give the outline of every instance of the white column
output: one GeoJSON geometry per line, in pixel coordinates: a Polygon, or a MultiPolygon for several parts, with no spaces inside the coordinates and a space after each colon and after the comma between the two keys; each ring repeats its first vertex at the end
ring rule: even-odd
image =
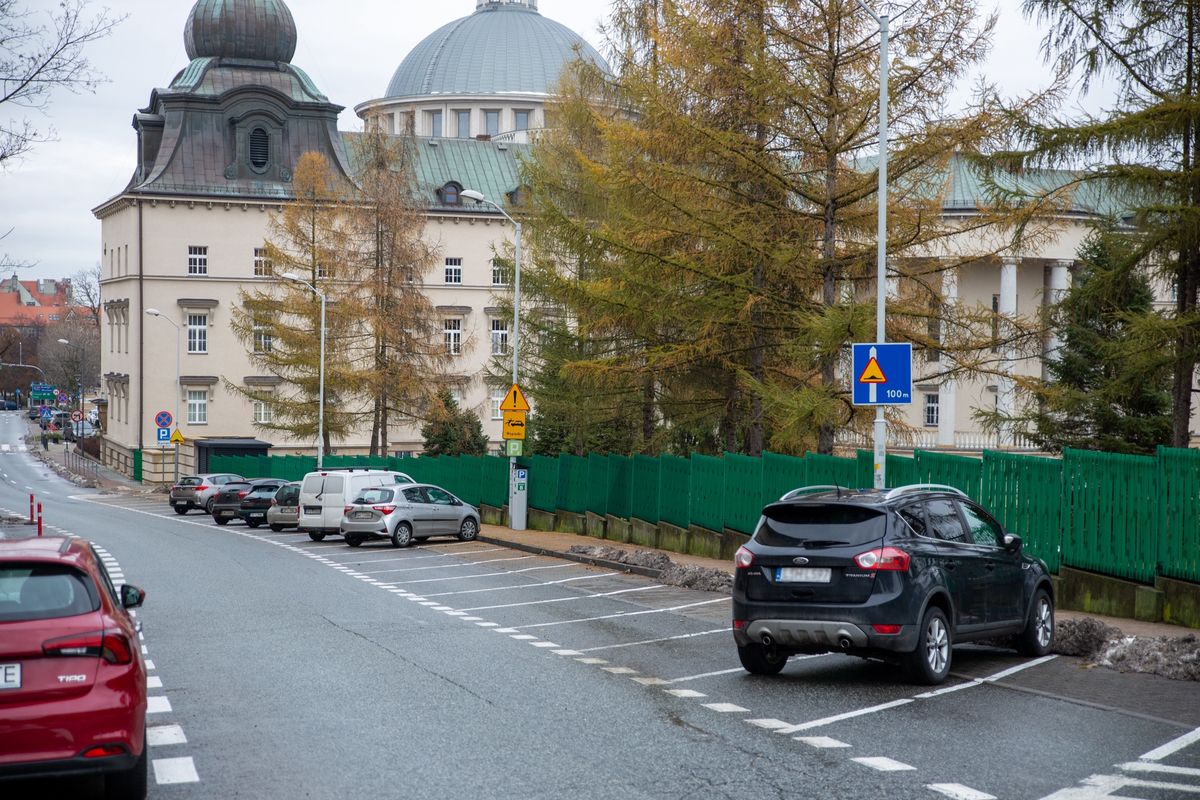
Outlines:
{"type": "MultiPolygon", "coordinates": [[[[955,445],[956,420],[956,380],[952,377],[943,380],[939,389],[939,414],[937,434],[937,445],[951,447],[955,445]]],[[[949,314],[944,314],[941,330],[943,341],[949,327],[944,320],[947,315],[952,316],[958,305],[958,268],[954,267],[944,270],[942,278],[943,309],[949,314]]],[[[947,357],[943,351],[942,361],[943,366],[947,366],[947,357]]]]}
{"type": "MultiPolygon", "coordinates": [[[[1045,298],[1046,306],[1055,306],[1061,303],[1071,284],[1071,277],[1070,268],[1073,262],[1069,260],[1059,260],[1051,263],[1049,286],[1045,298]]],[[[1048,338],[1045,355],[1045,360],[1058,360],[1063,342],[1057,331],[1052,329],[1048,338]]]]}
{"type": "MultiPolygon", "coordinates": [[[[999,312],[1001,318],[999,329],[1001,337],[1006,337],[1012,334],[1012,328],[1007,322],[1015,317],[1017,309],[1017,269],[1019,258],[1004,258],[1001,266],[999,312]]],[[[1001,344],[1000,374],[997,381],[998,396],[997,405],[998,412],[1004,415],[1012,415],[1015,409],[1014,382],[1011,376],[1015,360],[1015,347],[1008,342],[1001,344]]],[[[1013,441],[1011,426],[1006,424],[1001,426],[999,433],[999,445],[1004,446],[1011,445],[1013,441]]]]}

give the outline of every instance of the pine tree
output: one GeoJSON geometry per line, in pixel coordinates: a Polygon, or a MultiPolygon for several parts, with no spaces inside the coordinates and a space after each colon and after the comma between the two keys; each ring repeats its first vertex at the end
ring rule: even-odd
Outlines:
{"type": "Polygon", "coordinates": [[[1060,351],[1047,364],[1048,382],[1026,382],[1038,405],[1030,420],[1035,428],[1030,438],[1051,452],[1071,448],[1150,454],[1170,439],[1170,361],[1159,349],[1146,347],[1138,332],[1153,312],[1153,296],[1144,266],[1132,258],[1137,249],[1129,237],[1110,228],[1095,232],[1081,246],[1077,254],[1079,265],[1072,288],[1056,310],[1054,326],[1063,341],[1060,351]]]}
{"type": "Polygon", "coordinates": [[[469,410],[461,410],[448,389],[442,389],[437,392],[428,414],[426,423],[422,426],[421,433],[424,440],[424,450],[427,455],[436,456],[440,455],[451,456],[468,455],[481,456],[486,454],[488,441],[482,430],[482,424],[478,416],[469,410]]]}

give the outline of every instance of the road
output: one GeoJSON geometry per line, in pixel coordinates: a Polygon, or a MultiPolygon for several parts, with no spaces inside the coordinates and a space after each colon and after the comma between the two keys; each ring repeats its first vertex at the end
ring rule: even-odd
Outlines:
{"type": "MultiPolygon", "coordinates": [[[[316,544],[303,535],[215,525],[199,512],[177,517],[161,495],[108,495],[71,486],[20,449],[27,422],[16,413],[0,413],[0,509],[26,514],[30,490],[43,502],[49,528],[91,538],[111,556],[109,565],[149,594],[140,616],[152,677],[152,798],[293,798],[392,797],[447,798],[1050,798],[1068,800],[1114,797],[1166,800],[1200,795],[1200,685],[1084,668],[1073,658],[1028,661],[996,648],[958,647],[952,680],[934,692],[904,683],[892,666],[836,655],[794,659],[779,678],[753,678],[739,668],[728,629],[728,597],[655,584],[650,580],[477,542],[434,540],[399,552],[384,542],[351,550],[335,539],[316,544]]],[[[32,796],[64,796],[60,785],[39,783],[20,787],[32,796]]],[[[86,798],[94,787],[72,785],[69,795],[86,798]]]]}

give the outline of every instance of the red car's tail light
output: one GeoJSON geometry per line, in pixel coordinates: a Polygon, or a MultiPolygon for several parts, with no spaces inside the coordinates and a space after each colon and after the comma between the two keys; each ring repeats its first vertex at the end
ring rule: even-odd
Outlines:
{"type": "Polygon", "coordinates": [[[103,745],[90,748],[83,753],[83,758],[97,758],[119,756],[124,755],[126,751],[121,745],[103,745]]]}
{"type": "Polygon", "coordinates": [[[735,566],[739,569],[746,569],[752,566],[754,562],[754,554],[744,547],[740,547],[735,554],[735,566]]]}
{"type": "Polygon", "coordinates": [[[239,491],[238,493],[238,497],[239,499],[243,499],[247,496],[248,492],[249,491],[239,491]]]}
{"type": "Polygon", "coordinates": [[[130,664],[133,659],[133,648],[124,634],[116,630],[96,631],[51,639],[43,643],[43,654],[49,657],[100,657],[111,664],[130,664]]]}
{"type": "Polygon", "coordinates": [[[196,492],[201,492],[206,491],[210,488],[205,485],[201,485],[194,488],[196,492]]]}
{"type": "Polygon", "coordinates": [[[878,571],[908,571],[910,563],[910,557],[908,553],[897,548],[885,547],[867,551],[856,556],[853,560],[857,566],[864,569],[878,571]]]}
{"type": "Polygon", "coordinates": [[[394,512],[397,506],[391,505],[380,505],[378,506],[372,506],[372,509],[384,515],[388,515],[394,512]]]}
{"type": "Polygon", "coordinates": [[[344,514],[348,514],[353,510],[354,506],[350,505],[346,505],[348,506],[344,506],[343,512],[344,514]]]}

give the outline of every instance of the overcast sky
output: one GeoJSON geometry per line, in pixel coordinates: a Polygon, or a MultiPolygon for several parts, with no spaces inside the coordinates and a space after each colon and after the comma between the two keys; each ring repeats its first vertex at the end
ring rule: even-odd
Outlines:
{"type": "MultiPolygon", "coordinates": [[[[35,264],[18,272],[22,278],[63,278],[96,264],[100,257],[100,225],[89,210],[120,191],[133,173],[136,137],[130,124],[133,114],[148,103],[152,88],[165,86],[187,62],[181,33],[194,0],[92,0],[95,9],[107,4],[116,15],[129,14],[111,37],[89,48],[87,57],[110,79],[93,94],[55,93],[48,115],[31,114],[39,128],[54,127],[58,141],[39,145],[32,153],[0,173],[0,234],[14,229],[0,244],[0,258],[35,264]]],[[[394,70],[414,45],[441,25],[474,11],[475,0],[338,0],[287,0],[298,28],[298,47],[292,62],[306,71],[332,101],[346,107],[340,122],[343,130],[360,128],[351,108],[362,101],[382,96],[394,70]]],[[[1001,14],[988,76],[1010,94],[1043,86],[1048,72],[1036,50],[1042,34],[1020,15],[1018,0],[984,0],[983,7],[996,7],[1001,14]]],[[[567,25],[600,49],[599,26],[608,12],[609,0],[539,0],[540,13],[567,25]]],[[[56,0],[23,0],[40,15],[57,6],[56,0]]],[[[22,109],[2,107],[0,113],[17,117],[22,109]]]]}

